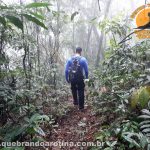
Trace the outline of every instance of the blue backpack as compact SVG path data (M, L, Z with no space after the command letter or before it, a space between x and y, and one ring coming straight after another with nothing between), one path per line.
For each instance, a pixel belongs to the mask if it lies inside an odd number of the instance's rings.
M82 69L80 65L80 61L82 57L80 57L76 56L78 57L73 57L72 59L72 63L70 67L69 68L69 81L71 82L75 82L83 80L84 76L83 78L83 73Z

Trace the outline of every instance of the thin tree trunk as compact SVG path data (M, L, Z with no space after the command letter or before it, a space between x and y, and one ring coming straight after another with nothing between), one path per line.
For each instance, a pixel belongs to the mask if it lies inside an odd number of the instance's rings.
M3 49L3 42L4 30L1 31L0 45L0 57L2 60L3 55L2 57L3 51L2 53ZM0 83L3 79L2 78L2 72L1 69L2 71L2 66L0 64Z
M39 45L39 36L40 28L36 25L35 24L36 36L37 50L37 58L38 72L39 77L41 74L41 68L40 65L41 67L40 60L40 54L41 56ZM38 0L34 0L34 2L38 2ZM35 11L37 12L37 8Z
M74 19L73 22L73 41L72 48L74 51L75 47L75 30Z
M57 19L57 27L56 31L55 44L55 48L56 54L55 52L56 56L56 62L57 64L58 57L58 53L60 45L59 39L60 33L60 14L59 16L60 12L60 0L57 0L57 10L58 14Z
M103 59L104 57L104 51L102 50L103 46L104 33L102 30L101 33L99 40L99 43L97 56L95 66L98 67L99 65L100 59ZM107 18L109 13L110 7L112 0L108 0L106 6L104 17L105 20Z
M23 44L24 52L23 63L23 67L25 75L26 84L26 88L28 88L28 80L27 69L26 65L27 51L27 47L25 43L24 34L24 27L23 25L23 27L22 36ZM21 17L21 21L22 19L23 24L24 25L24 20L22 15ZM20 5L23 5L23 1L21 0L20 1Z
M54 52L53 57L56 57L51 59L55 60L54 61L54 63L57 63L58 61L59 53L60 43L59 39L60 41L60 0L58 0L56 1L57 5L57 14L58 12L57 19L57 23L55 35L55 41ZM55 90L56 88L56 83L57 85L56 80L56 73L55 71L53 80L54 86ZM55 67L54 65L53 67Z
M87 39L86 50L86 55L89 56L87 54L89 50L90 41L91 37L92 29L93 31L93 26L89 26L88 29Z

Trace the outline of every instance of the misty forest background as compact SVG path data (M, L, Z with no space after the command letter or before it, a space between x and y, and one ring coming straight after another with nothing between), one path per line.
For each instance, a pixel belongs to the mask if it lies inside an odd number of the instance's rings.
M150 134L150 107L149 103L150 97L150 40L146 39L140 40L133 34L124 41L122 41L128 34L132 32L135 26L135 22L129 18L135 9L145 4L145 1L128 0L124 1L112 0L56 0L8 1L4 1L0 0L0 142L9 141L13 142L20 141L56 141L60 140L69 141L95 141L105 142L102 147L95 146L83 147L71 147L77 150L85 149L96 150L149 150ZM74 52L77 45L83 48L83 55L87 58L89 66L89 82L86 83L85 95L86 101L86 108L84 113L79 112L73 107L70 89L70 85L65 82L64 69L66 61ZM35 149L34 147L1 147L2 150L12 149L12 150ZM62 147L49 147L49 149L56 150L64 149ZM45 149L44 145L38 149ZM65 147L66 150L71 148Z

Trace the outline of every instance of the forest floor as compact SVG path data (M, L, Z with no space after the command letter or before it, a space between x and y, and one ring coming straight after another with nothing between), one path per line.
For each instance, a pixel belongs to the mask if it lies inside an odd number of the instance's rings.
M77 107L73 106L72 101L71 99L69 100L70 110L66 116L62 118L58 119L57 124L58 122L58 126L55 128L53 128L51 134L48 138L49 142L63 142L64 145L68 145L66 146L61 146L63 147L58 146L54 146L49 149L54 150L79 150L84 149L82 150L87 150L88 148L87 146L81 147L83 148L76 146L77 142L91 142L96 143L95 138L95 133L97 133L101 126L107 122L107 117L103 115L102 116L98 115L93 111L92 106L88 105L85 106L84 112L80 112Z

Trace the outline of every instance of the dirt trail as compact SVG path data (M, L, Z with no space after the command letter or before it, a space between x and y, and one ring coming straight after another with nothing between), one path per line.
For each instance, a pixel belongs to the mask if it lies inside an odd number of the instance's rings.
M77 107L76 109L73 105L70 111L66 117L59 120L58 121L58 127L53 129L51 136L49 140L52 141L57 141L72 142L76 144L76 142L81 142L83 141L90 142L94 141L94 134L99 130L100 126L105 119L105 118L97 116L93 113L92 108L91 106L86 106L84 112L80 112ZM68 147L70 146L64 147L60 147L56 146L51 148L53 149L51 150L64 150L62 149L69 150L80 150L81 148L81 147L74 146ZM87 147L82 148L85 149L87 149ZM72 102L69 104L72 105Z

